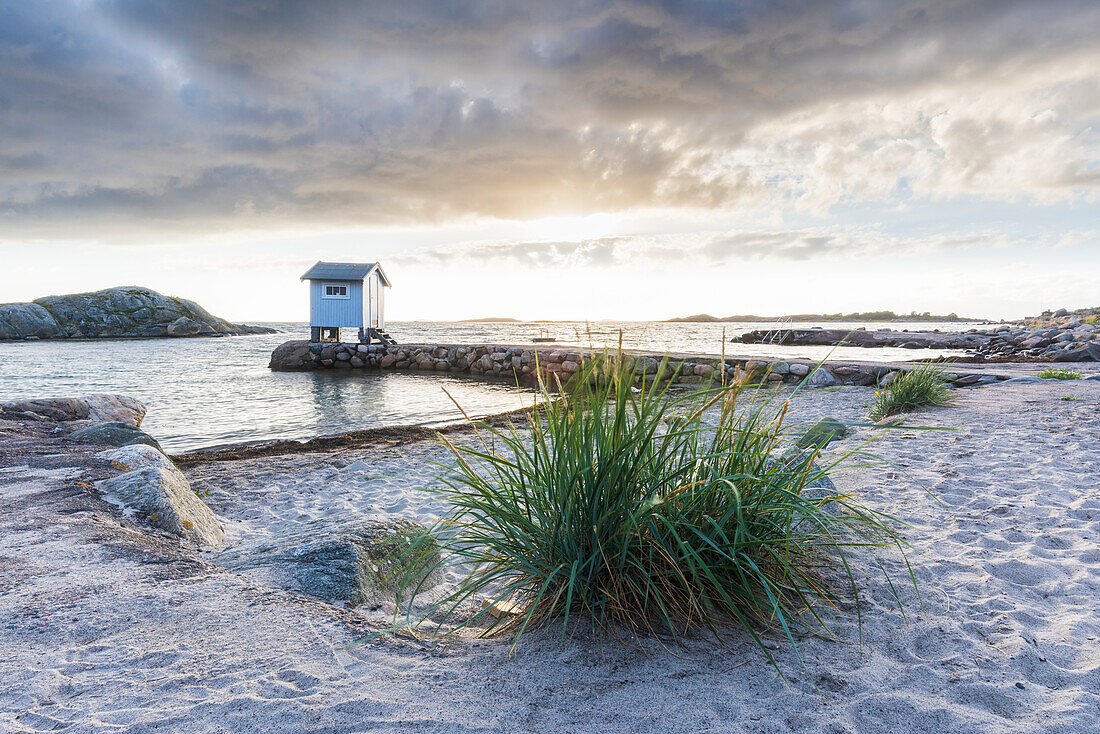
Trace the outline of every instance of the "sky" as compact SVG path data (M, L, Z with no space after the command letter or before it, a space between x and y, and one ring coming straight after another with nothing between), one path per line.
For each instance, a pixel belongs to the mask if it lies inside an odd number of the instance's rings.
M659 319L704 312L720 315L896 310L1013 318L1052 308L1100 304L1100 3L1068 1L668 0L662 2L263 0L97 0L0 2L0 303L120 285L142 285L197 301L214 313L234 320L306 320L309 302L299 276L316 260L380 262L394 285L387 294L387 319Z

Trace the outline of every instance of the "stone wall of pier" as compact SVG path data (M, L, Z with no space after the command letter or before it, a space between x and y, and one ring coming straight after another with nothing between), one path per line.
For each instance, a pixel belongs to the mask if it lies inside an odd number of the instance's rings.
M349 343L312 343L305 341L290 341L273 351L270 368L279 371L344 370L396 370L426 373L447 372L533 382L540 370L545 377L555 374L564 379L580 370L585 361L602 356L602 352L556 347L524 347L488 345L449 345L427 344L386 346ZM817 386L847 385L886 386L902 368L897 365L833 362L820 367L811 360L767 360L758 358L726 357L670 356L663 373L679 383L692 384L721 380L723 370L727 381L748 377L769 382L795 384L805 381ZM625 353L624 358L637 374L656 375L664 358L642 353ZM1002 381L1007 376L965 372L965 365L959 365L963 370L945 376L958 386Z

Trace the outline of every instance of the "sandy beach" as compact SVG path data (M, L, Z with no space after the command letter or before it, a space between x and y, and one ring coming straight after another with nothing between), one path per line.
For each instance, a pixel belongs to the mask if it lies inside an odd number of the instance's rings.
M0 734L694 733L919 734L1100 734L1100 16L1100 2L960 0L482 2L0 1Z
M835 476L838 487L905 522L910 561L922 595L900 586L904 616L879 568L905 576L897 557L869 550L858 558L865 606L862 642L853 615L842 609L835 629L846 642L806 639L800 645L804 666L784 643L774 646L785 683L752 643L735 637L726 648L700 638L668 651L655 639L633 639L630 647L552 628L529 635L511 657L507 641L385 639L352 646L384 620L382 609L343 609L219 567L217 552L199 552L178 539L130 520L95 494L90 446L82 449L6 422L0 487L0 729L5 731L216 732L488 731L1067 732L1096 731L1100 700L1100 472L1100 383L1008 383L957 391L957 406L922 410L909 424L952 429L941 431L855 429L830 451L847 451L876 432L882 434L870 449L890 463ZM399 515L430 522L444 509L409 488L429 486L446 451L432 442L384 443L364 448L196 465L185 470L194 487L224 523L231 549L292 529L364 514ZM857 423L871 390L853 387L800 393L794 419L807 422L826 415Z

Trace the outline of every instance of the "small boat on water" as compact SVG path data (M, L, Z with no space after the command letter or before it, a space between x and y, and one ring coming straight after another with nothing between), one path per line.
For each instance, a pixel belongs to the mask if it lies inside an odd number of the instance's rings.
M542 329L539 336L532 338L532 342L537 343L549 343L556 342L556 338L549 335L548 331L546 329Z

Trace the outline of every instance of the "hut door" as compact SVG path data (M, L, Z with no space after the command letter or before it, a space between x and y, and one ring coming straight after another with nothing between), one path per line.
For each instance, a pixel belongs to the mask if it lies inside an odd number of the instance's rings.
M385 287L380 277L376 284L376 292L377 309L375 312L374 317L377 323L377 328L384 331L385 330L384 315L384 299Z
M374 328L380 328L380 318L381 300L380 293L382 287L377 277L373 275L368 279L369 289L370 327Z

